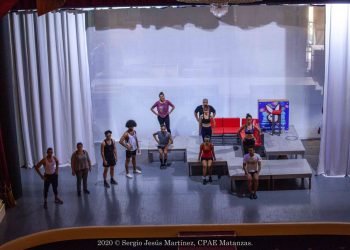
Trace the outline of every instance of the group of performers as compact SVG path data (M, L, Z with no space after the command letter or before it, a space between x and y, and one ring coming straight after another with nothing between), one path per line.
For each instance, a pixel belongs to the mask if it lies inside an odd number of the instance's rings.
M212 162L216 160L214 146L211 141L212 131L212 127L215 127L215 120L216 110L212 106L208 104L208 99L203 99L203 103L195 108L194 115L199 125L199 131L204 142L200 145L198 160L201 161L203 170L202 183L205 185L212 182ZM258 180L261 167L261 157L254 152L255 141L254 132L256 129L260 134L260 128L253 124L251 115L247 113L246 122L239 130L239 134L242 130L246 131L243 140L244 151L243 168L247 177L249 190L251 199L257 199L256 193L258 186ZM167 158L169 146L173 143L171 132L169 115L174 111L175 107L172 102L166 99L164 93L160 92L158 101L151 107L151 111L157 116L160 126L160 130L152 134L158 145L160 164L160 169L165 169L167 165ZM37 172L44 182L44 208L47 209L47 199L49 186L52 185L55 198L55 203L60 204L64 203L58 196L57 185L58 187L58 169L59 161L53 154L53 149L48 147L46 156L35 166ZM114 178L114 171L118 158L115 140L112 137L112 131L108 130L104 132L105 138L101 144L101 154L104 169L103 174L104 187L109 188L111 184L116 186L117 182ZM89 155L87 151L83 149L83 144L79 142L71 157L72 176L76 176L77 190L77 195L81 197L81 182L83 182L83 191L86 195L90 193L87 187L88 172L91 171L91 163ZM134 120L128 120L125 125L127 129L120 138L119 144L126 148L125 170L127 178L134 178L129 172L129 164L131 159L134 174L142 174L141 170L136 168L136 154L140 152L139 144L135 128L137 125ZM110 185L107 180L108 169L110 174ZM44 168L44 174L39 170L42 165Z

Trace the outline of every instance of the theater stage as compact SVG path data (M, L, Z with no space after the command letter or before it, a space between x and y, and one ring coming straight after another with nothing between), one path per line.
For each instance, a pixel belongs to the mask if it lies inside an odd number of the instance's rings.
M50 190L47 210L42 209L43 201L42 195L43 183L33 169L22 169L23 198L19 198L17 207L7 210L5 219L0 225L0 243L31 233L54 228L96 225L137 225L192 224L219 224L242 223L341 221L350 222L350 200L346 198L350 189L350 178L326 178L322 176L312 176L312 186L311 190L301 186L299 180L276 180L274 191L269 190L263 183L257 200L251 200L242 195L230 193L230 180L228 176L224 176L219 180L215 177L212 184L202 185L200 176L188 176L188 165L182 161L175 161L165 170L159 169L159 162L148 163L148 157L144 152L139 156L138 165L144 173L132 179L126 179L123 165L125 157L123 152L119 151L119 159L116 171L116 178L119 184L107 190L103 187L102 178L102 166L94 167L88 179L91 194L77 197L75 187L75 180L69 168L60 168L59 185L59 192L65 203L61 206L53 203L52 191ZM241 182L239 188L243 193L246 189L245 182Z

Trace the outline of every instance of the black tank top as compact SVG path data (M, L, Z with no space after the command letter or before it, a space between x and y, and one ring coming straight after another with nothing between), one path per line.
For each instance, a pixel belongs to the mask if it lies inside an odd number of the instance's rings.
M203 113L202 118L202 123L205 124L210 124L211 123L210 114L208 118L205 118Z
M114 142L112 139L111 142L110 146L107 142L107 140L104 140L105 144L104 149L104 154L105 158L107 161L110 160L114 160L114 146L115 148Z

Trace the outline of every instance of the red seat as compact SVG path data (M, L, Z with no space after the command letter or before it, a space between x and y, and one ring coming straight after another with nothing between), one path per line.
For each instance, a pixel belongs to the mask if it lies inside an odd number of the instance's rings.
M213 120L211 121L212 129L212 134L217 135L222 135L224 133L223 124L223 118L214 118L215 120L215 125L214 127Z
M239 127L224 127L223 129L223 133L226 134L238 134Z
M240 125L240 118L222 118L223 120L223 127L238 127L239 129Z
M238 134L238 131L240 127L240 118L223 118L223 122L224 134Z

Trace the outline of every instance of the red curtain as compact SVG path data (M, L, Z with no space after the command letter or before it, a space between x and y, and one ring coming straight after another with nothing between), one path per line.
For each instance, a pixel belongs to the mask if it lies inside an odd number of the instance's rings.
M7 14L8 11L16 4L17 0L3 0L1 1L0 2L0 18Z
M7 207L12 207L16 205L16 202L13 195L12 190L10 178L8 171L8 167L6 159L4 144L2 133L3 132L1 126L0 127L0 199L2 199L5 203Z
M39 16L47 13L59 8L63 6L65 2L65 0L36 0L37 9L38 13Z

